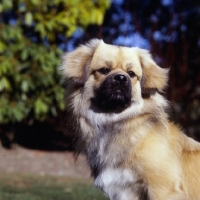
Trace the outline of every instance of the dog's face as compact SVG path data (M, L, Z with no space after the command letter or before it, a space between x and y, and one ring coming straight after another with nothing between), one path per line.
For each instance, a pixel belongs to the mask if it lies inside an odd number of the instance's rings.
M72 98L71 106L80 107L77 111L82 109L82 107L92 110L97 113L120 113L131 107L137 106L139 104L146 98L152 95L157 91L161 91L166 84L167 78L167 70L158 67L152 59L148 51L137 48L120 47L106 44L102 41L98 40L92 40L88 45L81 46L74 51L65 55L63 61L62 68L66 77L68 78L68 87L71 88L69 96L73 92L77 93ZM81 101L82 105L79 105Z
M100 112L120 112L129 107L135 101L140 100L141 96L141 90L140 83L142 76L142 72L141 68L135 66L139 66L139 61L134 54L131 57L130 53L132 53L129 48L122 47L120 48L115 46L107 45L101 42L94 53L91 63L91 69L90 76L93 76L94 91L94 95L91 100L91 108L93 108Z

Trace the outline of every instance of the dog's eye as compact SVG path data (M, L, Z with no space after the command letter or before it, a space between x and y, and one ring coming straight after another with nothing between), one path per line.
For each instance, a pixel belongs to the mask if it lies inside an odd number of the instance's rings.
M102 74L107 75L110 71L110 69L105 67L103 67L97 70L97 71Z
M132 78L136 76L136 74L132 71L128 71L129 76Z

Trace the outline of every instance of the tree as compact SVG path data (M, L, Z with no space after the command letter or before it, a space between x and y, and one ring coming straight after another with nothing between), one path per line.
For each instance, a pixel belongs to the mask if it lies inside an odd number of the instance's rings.
M109 6L109 0L97 0L93 1L81 0L41 0L3 0L0 4L0 19L1 23L0 28L0 93L0 124L5 124L11 122L19 122L32 119L44 120L50 116L56 116L59 111L64 109L64 94L63 81L59 74L58 68L60 64L63 44L65 44L69 37L73 35L77 29L83 29L90 24L102 24L105 11Z
M19 124L23 126L23 130L31 130L24 127L26 125L36 124L40 121L45 121L53 119L57 119L58 113L61 117L61 111L65 109L64 100L64 81L61 77L58 68L61 62L61 56L64 50L69 50L71 45L71 36L75 37L83 33L86 27L90 24L96 24L100 25L103 22L104 14L110 3L109 0L96 0L92 1L84 0L2 0L0 3L0 97L0 137L3 144L8 147L10 143L10 129L16 129ZM46 123L45 127L49 127Z

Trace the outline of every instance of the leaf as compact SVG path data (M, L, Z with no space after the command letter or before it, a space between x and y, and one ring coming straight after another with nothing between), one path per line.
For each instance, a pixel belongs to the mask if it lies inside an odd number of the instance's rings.
M24 113L17 107L16 107L12 109L13 117L13 121L18 121L18 122L22 121L22 120L24 117Z
M25 61L28 57L28 53L27 49L24 49L21 53L21 57L22 61Z
M0 2L0 13L4 12L3 11L3 6ZM1 117L1 116L0 115L0 117ZM0 119L0 121L1 121L1 120Z
M31 12L27 12L25 15L25 23L30 26L31 25L33 21L33 17Z
M96 19L95 20L98 25L101 25L103 22L104 15L103 14L98 8L96 11Z
M29 88L29 82L25 80L23 80L21 84L21 90L24 92L28 92Z
M9 91L11 90L11 86L9 80L8 81L7 77L2 77L0 80L0 91L6 90Z
M4 43L0 41L0 53L3 53L6 48L6 47L5 43Z
M40 114L47 113L48 109L48 105L43 101L41 99L37 99L35 103L34 110L37 116L38 115L39 117Z
M25 4L24 3L20 3L22 4L19 4L19 12L25 12L26 10Z
M41 5L40 4L41 1L39 0L31 0L31 3L35 6Z
M6 11L12 8L13 6L13 2L9 0L4 0L1 5L2 5L3 9L1 10Z
M58 106L59 104L59 109L61 110L65 110L65 103L63 102L59 102Z
M51 31L53 30L54 26L53 20L49 20L51 21L46 22L46 24L45 24L48 30Z
M45 37L46 32L43 24L42 23L38 23L35 27L35 31L38 31L43 39L44 35Z
M51 108L51 112L53 116L56 116L57 114L56 108L54 106L52 107Z

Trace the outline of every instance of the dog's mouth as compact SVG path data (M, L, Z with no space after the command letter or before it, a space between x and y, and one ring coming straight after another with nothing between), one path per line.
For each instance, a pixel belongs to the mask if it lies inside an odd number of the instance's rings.
M91 100L92 104L92 108L97 112L114 113L112 112L117 113L121 112L131 105L131 97L132 97L131 93L131 89L132 89L130 80L126 76L121 74L116 74L118 75L111 75L105 79L105 80L99 88L95 90L95 94L93 98Z

